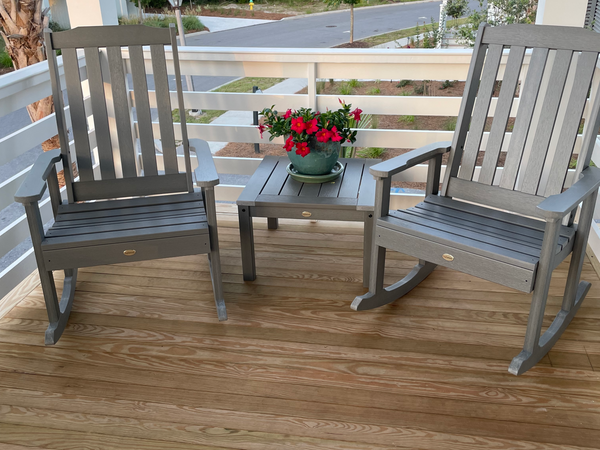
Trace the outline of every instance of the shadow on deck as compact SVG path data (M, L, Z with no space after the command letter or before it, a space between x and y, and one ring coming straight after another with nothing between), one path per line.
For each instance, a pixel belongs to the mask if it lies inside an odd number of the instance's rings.
M426 449L555 449L596 448L600 440L600 377L594 370L600 367L600 281L587 259L581 278L594 283L580 311L551 353L536 367L518 379L507 372L508 363L521 350L531 296L441 267L404 299L386 307L359 313L349 310L352 299L362 292L362 225L349 223L280 221L280 230L267 231L265 219L256 222L257 280L249 284L242 281L237 218L231 205L218 207L228 322L217 322L206 255L81 269L73 310L67 329L56 347L43 346L46 319L41 290L32 276L6 299L18 306L0 305L0 375L0 449L210 449L379 450L397 448ZM568 262L555 270L547 312L548 324L560 306ZM386 283L394 282L412 268L414 261L393 252L389 259Z

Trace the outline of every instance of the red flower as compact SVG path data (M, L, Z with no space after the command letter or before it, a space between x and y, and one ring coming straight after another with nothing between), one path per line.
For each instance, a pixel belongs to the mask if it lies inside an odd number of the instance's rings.
M319 130L316 134L317 141L325 143L329 140L331 136L331 132L330 131L326 129Z
M306 129L306 125L302 116L298 118L293 118L292 121L291 129L297 133L299 134Z
M292 113L291 109L288 109L284 115L284 119L286 119L290 117Z
M312 134L318 131L317 120L315 119L313 119L311 120L305 124L305 130L308 135Z
M263 135L264 131L268 128L264 125L262 124L257 127L259 131L261 139L263 138Z
M292 150L294 146L294 144L292 136L289 136L287 139L283 148L288 152Z
M332 141L336 142L341 141L343 140L342 136L340 136L336 127L334 126L333 126L330 132L332 136L331 139Z
M310 149L308 147L308 143L306 142L298 142L300 143L296 143L296 154L302 156L303 158L310 153Z
M362 110L358 108L357 107L354 111L350 112L350 115L353 116L354 120L357 122L359 122L361 117Z

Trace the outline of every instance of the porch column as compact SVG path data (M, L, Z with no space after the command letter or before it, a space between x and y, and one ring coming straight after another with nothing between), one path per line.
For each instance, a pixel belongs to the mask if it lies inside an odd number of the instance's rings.
M118 17L116 0L66 0L70 23L72 28L81 26L118 25Z
M536 18L536 24L584 27L587 8L588 0L539 0Z

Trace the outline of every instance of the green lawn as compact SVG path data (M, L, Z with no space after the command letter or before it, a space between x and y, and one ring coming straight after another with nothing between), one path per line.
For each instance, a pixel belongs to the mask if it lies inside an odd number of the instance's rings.
M415 36L418 32L422 33L422 32L426 31L425 26L420 25L418 30L417 27L413 27L392 32L366 38L360 41L367 43L371 47L389 42L408 37ZM467 19L463 18L464 19L458 19L458 24L466 23ZM440 23L434 23L434 28L437 29ZM427 29L430 29L431 25L430 23L426 25ZM452 24L456 23L452 19Z

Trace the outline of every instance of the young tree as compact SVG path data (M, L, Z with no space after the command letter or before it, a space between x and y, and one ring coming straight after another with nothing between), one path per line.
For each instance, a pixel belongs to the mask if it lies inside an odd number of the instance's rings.
M43 44L43 29L47 27L49 23L46 10L42 10L42 0L0 0L0 33L5 43L6 51L11 58L15 70L23 68L37 63L46 60L46 56ZM51 96L45 98L27 106L28 113L33 123L54 112L54 104ZM42 147L45 151L59 147L58 137L56 136L42 143Z
M359 4L361 0L326 0L328 5L332 7L338 7L342 3L350 5L350 38L349 42L353 44L354 28L354 5Z
M452 17L455 21L455 26L457 23L457 19L461 17L467 13L468 9L468 0L448 0L447 4L445 9L447 16Z

